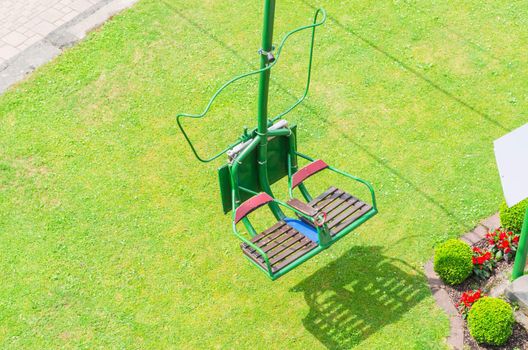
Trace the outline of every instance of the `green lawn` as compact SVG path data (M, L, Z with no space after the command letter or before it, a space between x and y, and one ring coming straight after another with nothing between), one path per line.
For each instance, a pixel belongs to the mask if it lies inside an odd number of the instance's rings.
M371 181L378 191L380 214L335 246L274 283L243 259L236 239L231 233L230 218L221 214L215 170L223 161L205 166L195 161L177 129L174 116L181 111L200 112L214 90L234 74L256 67L260 33L261 1L143 1L34 74L0 98L0 347L6 349L95 348L107 349L222 348L297 349L317 348L406 349L444 348L449 329L448 319L436 306L421 271L437 242L458 236L497 210L502 195L493 156L492 140L527 122L528 92L528 11L524 1L435 1L323 1L331 18L318 34L312 90L308 101L288 118L299 125L299 149ZM216 140L200 139L200 148L210 153L232 141L245 125L255 125L256 78L226 93L208 119L190 124L194 138L205 132ZM307 35L303 35L286 46L283 60L274 72L271 112L279 112L302 92ZM310 22L316 3L310 0L278 0L276 42L287 30ZM285 199L285 191L275 193Z

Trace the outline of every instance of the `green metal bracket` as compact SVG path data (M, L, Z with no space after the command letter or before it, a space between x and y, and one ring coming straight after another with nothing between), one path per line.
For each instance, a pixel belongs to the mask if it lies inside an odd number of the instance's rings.
M269 141L268 148L267 162L269 171L269 180L271 185L288 175L289 139L291 138L287 136L275 136ZM254 149L242 160L238 166L238 186L247 188L255 192L260 192L264 189L260 185L258 177L258 152ZM226 164L218 168L218 174L223 211L227 214L232 208L232 200L231 195L232 191L230 165ZM250 198L253 194L241 192L238 199L242 202ZM297 132L294 124L290 129L293 135Z

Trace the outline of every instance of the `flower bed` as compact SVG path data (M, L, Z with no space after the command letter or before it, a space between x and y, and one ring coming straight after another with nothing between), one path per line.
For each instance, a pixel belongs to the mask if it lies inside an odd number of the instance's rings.
M462 283L454 286L445 285L445 289L448 293L453 304L456 305L462 316L465 319L471 307L477 300L491 292L495 286L507 281L513 266L513 256L511 243L515 239L513 235L501 235L499 231L495 231L498 240L496 242L508 240L508 245L501 243L496 244L497 250L494 251L491 245L492 236L489 233L486 238L473 245L473 252L474 274ZM499 346L494 346L479 344L473 339L468 330L466 321L464 321L464 344L470 349L528 349L528 332L520 325L516 323L513 329L513 334L505 345ZM499 256L499 261L494 260ZM497 253L501 251L502 255ZM502 236L502 240L498 239Z

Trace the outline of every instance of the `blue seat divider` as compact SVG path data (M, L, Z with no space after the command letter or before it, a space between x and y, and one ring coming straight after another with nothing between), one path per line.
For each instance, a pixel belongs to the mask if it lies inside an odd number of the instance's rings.
M290 226L311 240L319 244L319 239L318 234L315 228L307 224L300 220L296 219L289 218L285 218L284 221Z

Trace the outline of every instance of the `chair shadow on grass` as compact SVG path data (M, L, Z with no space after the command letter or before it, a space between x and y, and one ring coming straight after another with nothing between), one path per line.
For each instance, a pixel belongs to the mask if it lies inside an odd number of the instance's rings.
M424 274L400 260L383 256L381 246L358 247L353 248L342 256L292 288L292 292L302 292L310 309L303 321L304 327L329 349L349 349L359 344L383 327L396 321L430 294Z

